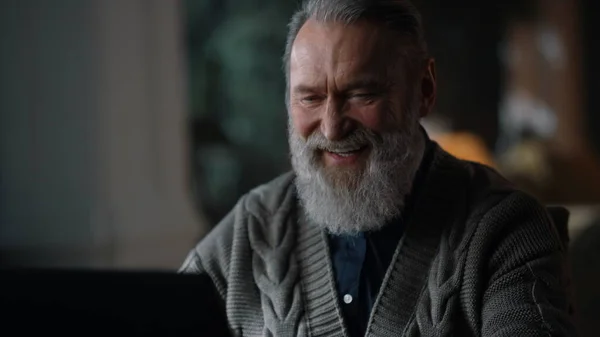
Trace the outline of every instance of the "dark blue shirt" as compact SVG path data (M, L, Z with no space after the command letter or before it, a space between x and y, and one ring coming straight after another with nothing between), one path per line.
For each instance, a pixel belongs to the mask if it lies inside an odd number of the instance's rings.
M431 143L427 137L427 147L421 164L414 181L412 192L405 201L405 206L401 217L392 221L384 226L380 231L365 232L355 236L347 235L328 235L332 263L334 271L338 297L346 325L350 336L364 336L369 319L371 311L388 268L393 258L396 249L401 239L416 196L415 195L424 178L423 168L427 167L433 153Z
M329 241L332 261L340 304L345 321L351 336L364 336L372 308L389 265L393 257L396 248L402 236L403 228L402 221L396 221L385 226L381 231L361 233L357 236L343 235L329 235Z

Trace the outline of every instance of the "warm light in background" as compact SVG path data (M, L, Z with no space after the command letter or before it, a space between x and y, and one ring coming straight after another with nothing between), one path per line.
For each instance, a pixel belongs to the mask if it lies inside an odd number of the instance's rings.
M483 164L493 168L497 168L492 155L481 138L474 134L466 132L457 132L455 133L448 133L432 136L432 139L436 141L442 148L451 154L461 159Z

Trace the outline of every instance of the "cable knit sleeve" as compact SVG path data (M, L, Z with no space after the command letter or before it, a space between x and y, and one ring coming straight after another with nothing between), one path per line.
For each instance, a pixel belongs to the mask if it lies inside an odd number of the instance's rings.
M206 273L203 267L198 254L194 248L187 256L184 262L180 268L178 273L193 274L204 274Z
M557 232L545 208L533 198L521 192L514 192L489 211L482 219L476 235L483 240L472 240L480 243L470 248L472 256L479 255L475 264L484 277L478 280L482 288L480 326L481 336L575 336L574 328L568 312L568 301L566 288L565 253ZM472 275L478 270L471 270L466 276Z
M212 280L221 297L225 300L227 293L227 281L229 274L229 266L230 262L235 219L237 214L243 213L241 209L245 197L243 197L233 210L223 218L216 227L192 249L179 270L180 273L207 274Z

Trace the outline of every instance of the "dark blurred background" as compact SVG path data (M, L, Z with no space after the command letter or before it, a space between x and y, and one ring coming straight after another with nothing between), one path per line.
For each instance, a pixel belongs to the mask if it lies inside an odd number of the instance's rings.
M2 0L0 10L0 259L5 266L82 267L128 269L177 269L189 249L229 211L243 193L289 169L287 150L284 76L281 67L287 20L298 4L291 0L55 0ZM593 16L592 0L464 1L419 0L431 53L437 60L439 101L434 113L422 122L432 138L458 157L489 164L548 205L565 205L571 212L569 230L573 246L585 231L587 245L598 232L600 196L600 120L596 93L600 87L599 51L594 34L600 24ZM573 266L579 270L600 270L596 253L575 246Z
M595 130L600 130L600 121L594 113L593 91L599 84L594 74L595 40L590 33L595 27L588 1L507 1L503 2L422 0L416 2L422 11L431 54L437 58L439 89L438 109L424 123L434 138L458 155L490 164L546 202L567 205L593 205L600 201L600 167L598 161L600 141ZM210 223L214 224L231 208L242 193L289 168L286 156L284 84L280 63L287 21L296 6L294 1L215 1L185 1L185 44L188 49L190 108L195 195Z

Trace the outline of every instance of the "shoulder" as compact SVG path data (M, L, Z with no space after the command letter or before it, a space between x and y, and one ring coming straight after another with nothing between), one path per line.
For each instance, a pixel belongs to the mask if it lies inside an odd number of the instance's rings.
M196 245L193 252L197 257L203 270L213 269L221 269L223 274L227 274L235 240L242 242L248 241L248 225L251 220L269 225L273 216L290 210L294 206L295 194L293 185L294 173L289 172L253 189L241 197L231 211Z
M247 213L257 218L266 220L270 218L275 214L288 211L294 205L293 200L295 197L295 192L294 183L295 175L292 171L281 175L267 183L256 187L243 197L243 210Z
M468 195L471 209L471 221L477 223L479 227L486 227L479 230L489 231L495 226L506 230L527 226L540 228L545 231L550 230L555 231L547 209L540 200L517 187L492 168L479 164L467 162L466 164L470 179Z
M433 150L433 158L429 175L437 177L428 184L434 183L440 192L450 196L454 201L461 200L455 203L462 208L460 214L466 219L473 220L474 217L480 217L487 211L504 198L518 190L514 185L493 168L485 165L459 159L443 150L440 146L434 143ZM448 188L452 189L451 194L443 190Z
M543 255L558 253L562 248L561 238L558 231L550 216L548 210L540 200L524 191L519 189L495 170L485 165L454 159L462 169L466 180L464 196L465 200L463 248L467 248L470 253L476 256L488 256L488 265L494 269L511 268L507 263L507 255L511 255L510 264L514 266Z
M486 166L464 161L448 156L446 166L455 168L453 175L462 179L456 186L462 186L460 197L464 199L463 217L454 223L451 234L441 237L453 243L460 242L458 246L441 245L440 261L446 263L448 255L453 256L454 269L440 264L436 271L452 270L460 281L455 283L460 290L460 299L466 325L473 331L483 331L485 335L500 331L496 323L501 321L511 326L508 330L523 331L524 327L542 334L551 329L555 331L566 331L571 328L568 318L568 275L564 266L565 254L562 238L546 207L535 197L517 188L494 170Z
M456 203L463 208L456 214L460 214L461 224L459 229L463 232L463 239L472 243L473 240L493 239L495 237L522 227L537 228L543 231L551 231L556 232L545 206L534 197L518 188L494 169L485 165L458 159L437 147L433 166L438 170L453 171L446 179L458 180L452 185L460 189L455 194L456 198L460 198L462 202Z
M206 246L213 248L221 243L231 242L233 238L234 233L246 229L247 220L251 217L260 221L267 221L277 213L284 212L292 207L294 195L293 181L295 176L292 172L288 172L279 176L272 180L253 189L241 197L238 201L233 210L228 213L199 244L197 248L202 250Z

